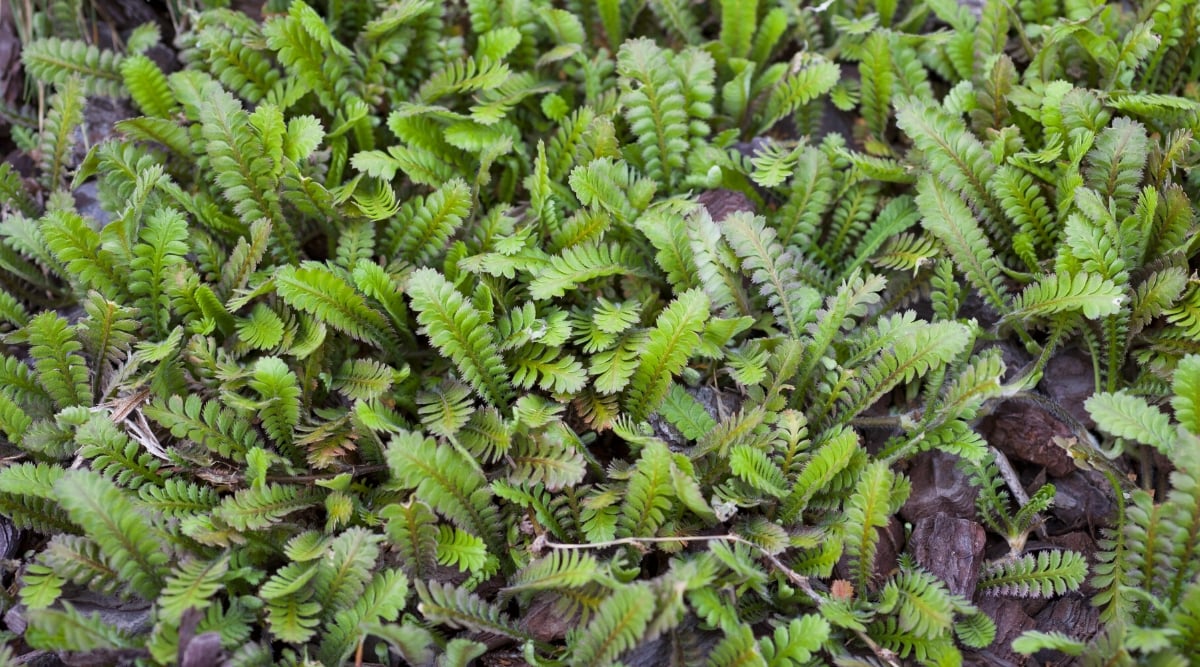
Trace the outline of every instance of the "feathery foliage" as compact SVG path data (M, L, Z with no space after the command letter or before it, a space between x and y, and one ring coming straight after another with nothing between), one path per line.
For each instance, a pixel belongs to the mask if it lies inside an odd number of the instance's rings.
M798 3L775 0L268 2L260 18L207 1L169 7L173 39L83 2L39 0L12 4L26 88L0 108L18 157L0 168L0 518L24 532L5 614L21 620L4 639L78 663L380 664L457 665L492 657L485 635L518 645L529 664L958 664L1010 656L994 639L1011 636L968 598L1092 596L1105 627L1093 638L1050 633L1055 606L1011 650L1173 665L1200 661L1200 290L1195 281L1200 12L1195 2L986 1L977 13L953 0ZM938 579L940 550L921 550L927 485L909 481L931 451L961 460L933 477L977 486L976 517L990 544L1007 543L964 582ZM1036 466L998 438L1009 402L1062 425L1049 442L1087 472ZM1115 514L1064 521L1082 479L1109 481ZM1054 384L1081 359L1092 395L1064 397ZM1060 530L1093 531L1095 555L1056 547ZM115 629L90 610L119 603L139 622ZM103 106L141 113L107 124Z

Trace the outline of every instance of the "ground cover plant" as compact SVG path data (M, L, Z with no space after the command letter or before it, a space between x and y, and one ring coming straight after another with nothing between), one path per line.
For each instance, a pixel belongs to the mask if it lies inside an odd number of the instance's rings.
M3 664L563 665L1193 664L1200 655L1200 287L1195 275L1200 2L873 0L466 0L336 0L146 4L29 0L0 13L0 70L10 71L0 118L10 131L0 175L0 548Z

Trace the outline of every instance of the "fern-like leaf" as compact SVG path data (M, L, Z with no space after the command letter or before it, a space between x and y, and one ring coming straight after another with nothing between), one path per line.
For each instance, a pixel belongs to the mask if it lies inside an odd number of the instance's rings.
M401 504L393 504L386 507L380 512L381 518L387 519L386 534L401 557L401 568L415 580L423 580L431 576L434 571L438 533L436 525L437 518L427 504L416 500Z
M58 501L70 516L99 547L110 567L119 573L135 592L147 600L154 600L165 585L166 567L170 555L164 546L154 521L147 521L145 517L152 515L144 504L99 474L88 471L71 471L63 476L55 485Z
M505 406L511 395L505 364L496 352L494 330L486 323L482 313L470 303L438 271L424 268L411 273L406 289L424 333L441 353L455 362L464 380L471 384L482 397L494 406Z
M124 283L113 254L101 247L99 234L81 216L69 211L53 211L41 219L41 232L54 258L66 267L70 281L81 293L91 288L110 298L115 298L122 292L120 288Z
M44 609L32 610L28 617L29 625L24 639L33 648L79 652L114 650L133 648L137 644L137 640L132 633L105 622L98 611L86 616L69 604L65 604L63 609Z
M605 244L590 243L567 248L550 259L549 263L538 271L530 284L530 296L536 300L544 300L562 296L569 290L574 290L582 283L597 278L615 275L640 275L644 272L639 267L639 258L618 244Z
M1042 277L1015 298L1013 309L1006 317L1013 318L1045 317L1064 312L1078 311L1090 320L1116 313L1125 300L1124 291L1110 280L1096 274L1081 272L1073 276L1060 273Z
M1006 289L1001 278L1001 266L974 215L958 196L931 175L924 175L918 183L917 204L921 212L923 226L943 244L959 268L990 305L1002 313L1007 312Z
M235 495L226 497L212 515L238 530L260 530L279 523L287 515L304 509L312 505L316 500L316 495L295 485L285 484L270 484L240 490Z
M316 94L322 105L331 115L337 112L353 94L348 88L355 77L346 76L351 65L352 52L337 40L323 18L311 7L300 0L289 5L287 16L274 17L263 23L262 32L269 47L274 50L279 61L310 90Z
M184 264L186 255L189 250L187 243L188 233L186 221L182 214L172 208L161 208L149 216L140 234L141 242L134 246L131 267L133 271L130 277L130 292L139 298L135 302L142 315L148 317L158 335L165 335L171 325L170 300L167 294L175 277L173 269Z
M618 70L622 78L622 103L632 132L636 135L645 174L662 183L675 181L675 172L682 168L687 148L687 115L681 82L673 75L669 51L664 50L651 40L642 38L625 42L618 53Z
M1070 656L1080 656L1086 648L1085 642L1070 637L1060 632L1053 632L1027 631L1013 641L1012 650L1026 656L1044 650L1058 651Z
M960 121L929 101L906 98L898 104L897 123L922 151L932 173L949 191L948 196L960 197L972 206L988 225L995 225L1001 216L999 207L988 187L994 175L995 167L982 143L964 127ZM928 193L932 188L925 186L920 188L921 193ZM952 222L960 219L951 217Z
M462 572L481 573L488 567L489 557L486 545L482 539L459 528L439 525L436 549L437 559L439 564L450 567L456 567Z
M1175 456L1177 436L1167 415L1149 404L1142 398L1122 390L1114 393L1103 393L1095 394L1086 401L1085 407L1101 429L1115 436L1126 438L1150 445L1167 457Z
M754 488L776 498L782 497L787 494L787 481L783 473L774 462L770 460L765 452L747 445L736 445L731 449L729 463L731 472Z
M300 400L301 392L296 375L288 367L285 362L276 357L265 357L258 360L254 367L250 387L258 393L263 401L261 411L262 425L268 436L288 453L294 440L294 431L300 420Z
M555 551L549 555L532 562L514 575L503 591L503 595L517 595L528 592L581 587L593 581L601 572L598 561L591 555L578 551Z
M317 572L311 583L314 596L321 601L326 618L339 610L351 608L365 589L380 552L379 545L383 537L363 527L353 527L332 539L327 555L320 560Z
M328 632L322 639L319 656L324 664L342 664L352 651L356 642L361 637L365 625L381 621L394 621L403 609L408 592L408 581L402 573L394 570L384 570L374 574L352 607L338 611Z
M167 119L171 118L177 106L165 75L155 62L145 55L138 55L127 57L121 61L119 68L125 86L133 100L146 116Z
M386 319L367 304L366 300L339 276L321 264L310 262L300 267L288 266L279 267L275 275L275 289L288 305L317 317L322 321L356 339L364 341L388 341L392 335Z
M530 639L527 634L517 629L514 623L496 606L485 601L477 595L450 584L433 581L428 583L417 581L413 583L420 599L418 609L424 617L434 622L456 627L497 634L522 641Z
M873 462L862 472L845 507L846 525L846 549L860 590L867 590L872 581L874 573L874 561L879 539L878 530L887 525L890 516L906 499L909 487L904 477L898 477L882 462Z
M166 400L159 399L143 407L145 414L169 430L176 437L189 439L208 448L223 457L238 459L244 457L246 452L260 446L261 440L249 422L215 401L205 401L195 394L185 397L173 396Z
M83 121L85 101L82 87L78 78L72 77L63 83L50 100L49 109L46 115L39 147L41 156L42 179L44 184L51 189L60 188L75 140L74 135L77 128Z
M970 339L970 332L965 326L955 322L937 322L916 327L909 335L895 342L891 349L883 351L876 359L856 370L861 376L861 382L852 387L842 398L842 417L858 414L896 386L909 382L947 364L965 349Z
M211 561L197 560L181 564L166 581L162 595L157 601L158 608L164 619L174 622L179 620L184 612L190 608L204 609L208 607L209 600L224 587L222 580L228 571L229 560L228 556L223 556Z
M821 57L804 54L810 57L801 59L796 68L779 82L771 92L763 108L759 127L760 133L764 133L781 120L818 97L830 91L842 76L840 66Z
M1119 117L1097 137L1095 148L1088 156L1089 166L1086 172L1088 185L1102 194L1114 199L1117 216L1123 217L1132 211L1147 156L1147 137L1145 129L1141 124L1123 117Z
M427 197L406 202L400 210L395 227L399 232L392 241L385 246L389 257L398 254L416 266L426 265L441 253L447 241L460 226L470 211L471 193L466 183L460 179L453 179L443 185L436 191Z
M90 386L87 365L80 352L83 346L75 337L66 320L53 311L46 311L34 318L27 326L31 355L35 360L35 367L41 384L60 407L90 404Z
M722 232L742 262L742 268L760 288L780 325L794 336L798 336L811 318L812 313L819 303L819 295L815 290L802 282L793 266L796 261L793 252L777 243L775 229L767 227L762 217L739 212L726 217L722 224Z
M34 41L24 45L21 51L22 60L27 72L40 81L62 86L75 75L79 77L87 94L114 97L120 97L123 93L121 76L119 70L123 58L120 54L88 44L82 41L50 37Z
M1065 550L1047 550L989 564L984 568L979 583L980 589L991 594L1021 597L1051 597L1075 590L1080 586L1087 574L1087 562L1081 553Z
M569 665L580 667L599 664L608 664L615 660L620 654L636 645L641 640L655 609L653 593L646 583L626 585L620 588L602 602L587 626L572 630L567 636Z
M553 492L577 484L582 481L586 472L584 457L581 452L579 438L565 425L557 422L527 438L521 439L508 455L515 467L509 479L516 483L540 483Z
M762 637L759 641L759 646L768 667L797 667L808 663L830 636L831 630L830 624L823 618L815 614L806 614L793 619L786 625L777 626L772 634Z
M699 334L709 315L709 298L699 289L692 289L679 295L676 300L660 314L643 348L642 359L631 379L625 407L635 419L645 417L657 408L669 389L672 376L682 370L699 341Z
M459 450L447 445L439 445L431 439L415 433L404 432L392 440L386 452L389 467L395 480L407 488L415 489L417 497L460 527L485 539L491 548L498 548L501 525L484 477L471 461L465 459Z
M887 613L896 613L901 631L929 639L936 639L952 626L955 608L953 599L943 583L931 574L919 568L902 568L901 572L886 584L880 594L880 611Z

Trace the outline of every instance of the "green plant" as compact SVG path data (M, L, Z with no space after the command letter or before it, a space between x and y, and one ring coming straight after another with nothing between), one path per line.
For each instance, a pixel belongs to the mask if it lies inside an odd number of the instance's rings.
M1039 633L1026 634L1015 646L1027 654L1047 647L1096 661L1102 656L1113 664L1137 664L1140 659L1185 662L1196 659L1196 622L1200 601L1195 590L1200 570L1192 535L1200 518L1197 508L1200 423L1196 418L1197 389L1200 385L1200 358L1193 355L1182 359L1174 372L1171 401L1177 423L1139 397L1123 392L1097 394L1088 401L1088 409L1102 430L1113 436L1152 446L1176 461L1167 496L1157 503L1146 491L1136 490L1105 541L1092 583L1102 590L1096 599L1108 624L1105 633L1091 642Z
M25 36L24 72L46 91L45 117L13 130L17 145L38 158L32 196L13 167L0 165L0 431L11 462L0 470L0 514L47 539L20 560L17 594L31 647L156 664L176 663L188 638L213 632L233 664L339 664L392 651L411 664L467 664L489 650L475 632L516 644L531 664L615 664L662 638L679 656L707 655L708 664L800 665L860 661L956 664L995 639L992 620L907 555L886 563L880 541L913 489L896 464L931 448L958 456L980 489L978 518L1013 551L984 565L982 594L1053 596L1080 587L1088 567L1078 551L1025 550L1055 494L1050 484L1024 499L981 434L980 419L1004 399L1043 400L1032 392L1054 352L1075 344L1092 357L1097 392L1089 404L1108 447L1079 427L1067 448L1081 464L1112 472L1109 459L1129 455L1150 471L1171 460L1169 496L1131 491L1092 572L1108 627L1097 642L1028 634L1016 648L1188 660L1197 628L1196 480L1197 288L1193 285L1196 93L1196 2L1169 0L1136 14L1118 3L989 1L978 18L953 2L714 2L719 20L680 0L570 2L531 0L270 2L262 23L224 7L188 14L176 41L184 69L167 74L144 53L159 37L146 27L114 49L76 38ZM85 146L77 133L90 95L126 96L143 115L118 122L113 139ZM148 630L118 632L75 606L80 590L149 604ZM527 611L548 603L569 629L547 638L526 625ZM93 180L106 221L78 211L70 190ZM1025 368L1008 369L996 344L1012 336L1033 358ZM845 135L817 130L843 112L862 118ZM866 442L864 429L883 427L881 442ZM1155 405L1169 397L1175 421Z

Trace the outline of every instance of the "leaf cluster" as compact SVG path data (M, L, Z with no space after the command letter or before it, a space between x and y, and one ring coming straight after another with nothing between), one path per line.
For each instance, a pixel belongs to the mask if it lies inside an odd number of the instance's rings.
M201 1L176 29L180 70L166 73L149 54L159 30L143 26L110 48L94 44L66 1L22 5L23 71L43 97L36 114L0 108L34 173L0 165L0 514L18 528L42 535L20 562L14 597L28 610L24 642L85 661L114 656L173 665L203 636L235 664L339 664L400 658L411 665L466 665L488 652L485 635L519 643L530 664L599 665L630 663L666 646L681 663L719 665L958 664L996 639L994 622L911 554L881 548L914 490L902 464L928 449L955 455L978 490L978 520L1011 551L982 565L978 596L1051 597L1082 589L1090 569L1083 554L1034 542L1055 497L1052 483L1028 496L1009 480L980 420L1005 399L1048 404L1076 436L1059 442L1079 465L1109 475L1118 507L1089 574L1106 627L1097 639L1029 633L1014 648L1177 665L1199 659L1200 578L1200 289L1195 279L1200 14L1195 3L987 2L978 15L949 0L835 2L470 0L466 3L272 0L261 19ZM1070 347L1090 358L1097 391L1086 403L1103 441L1042 394L1049 361ZM85 138L90 100L128 97L138 113L97 144ZM132 601L148 615L135 630L117 630L81 610L95 596ZM1136 457L1148 478L1124 478L1119 456ZM95 188L98 209L76 203L80 188ZM555 617L561 633L535 626L538 615Z

